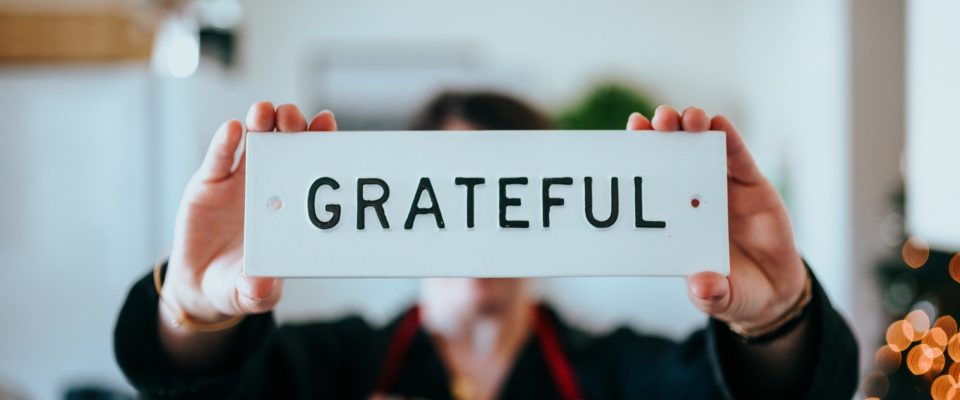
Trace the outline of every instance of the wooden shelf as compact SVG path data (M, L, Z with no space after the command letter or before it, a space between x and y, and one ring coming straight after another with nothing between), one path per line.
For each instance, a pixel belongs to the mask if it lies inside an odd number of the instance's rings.
M150 28L130 14L119 11L88 11L71 13L0 11L0 64L27 63L111 62L148 60L151 52L152 34Z

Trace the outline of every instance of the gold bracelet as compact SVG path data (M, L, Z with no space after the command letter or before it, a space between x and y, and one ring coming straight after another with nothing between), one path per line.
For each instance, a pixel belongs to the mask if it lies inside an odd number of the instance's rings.
M181 328L181 327L200 332L214 332L228 329L235 326L244 320L244 316L233 316L225 320L212 323L204 323L198 322L191 317L183 310L166 301L162 295L162 286L161 271L164 261L168 257L161 257L154 266L153 273L154 284L160 303L166 305L176 316L173 321L174 327Z
M809 273L805 273L805 280L803 290L797 301L792 305L790 309L775 320L771 322L756 328L746 328L739 324L734 322L727 323L729 329L745 340L750 341L763 338L765 336L775 332L795 320L801 316L812 299L813 295L812 290L812 280Z

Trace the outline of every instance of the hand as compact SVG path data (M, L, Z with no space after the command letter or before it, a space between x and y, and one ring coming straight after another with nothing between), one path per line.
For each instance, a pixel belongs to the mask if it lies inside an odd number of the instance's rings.
M278 279L266 277L247 277L242 274L245 176L245 153L234 156L244 137L243 127L239 121L233 119L223 124L214 136L201 166L191 179L182 198L176 220L175 234L162 294L165 300L174 304L194 320L205 323L221 321L233 316L267 312L276 306L281 296L282 282ZM336 124L333 114L328 111L319 112L309 124L296 106L288 104L279 106L276 111L270 102L259 102L251 107L246 118L247 129L257 132L335 131Z
M651 121L636 112L627 121L627 130L685 131L698 132L709 130L725 131L726 136L730 263L730 277L713 272L701 272L687 278L689 296L697 308L722 321L737 323L748 329L759 327L782 317L802 294L807 272L795 245L788 215L779 194L768 180L762 175L750 154L741 136L731 123L723 116L708 117L703 110L690 107L679 113L673 108L660 106Z

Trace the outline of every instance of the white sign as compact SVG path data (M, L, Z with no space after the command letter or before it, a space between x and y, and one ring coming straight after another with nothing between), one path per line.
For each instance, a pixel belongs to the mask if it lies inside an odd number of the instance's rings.
M489 277L660 275L687 275L702 271L729 272L725 139L722 132L668 133L609 131L441 131L417 132L250 133L247 145L244 273L251 276L305 277L407 277L440 276Z

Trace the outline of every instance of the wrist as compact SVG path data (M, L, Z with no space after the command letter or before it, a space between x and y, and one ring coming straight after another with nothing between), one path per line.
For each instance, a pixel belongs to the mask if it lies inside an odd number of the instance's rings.
M737 334L740 338L746 342L766 341L773 337L778 337L790 331L799 324L806 314L808 308L813 296L812 285L812 279L805 270L804 275L805 279L801 291L795 300L793 300L787 308L771 320L759 323L739 322L728 322L727 325L731 331Z
M777 270L776 278L767 277L769 289L762 290L757 287L748 307L743 307L736 317L723 319L728 323L735 323L740 326L749 329L757 329L771 324L781 319L801 302L807 291L811 289L813 279L804 260L794 250L791 255L784 255L770 265L758 266L762 269Z
M158 298L159 315L162 323L168 327L204 332L210 332L228 329L242 321L243 316L232 316L218 311L204 299L202 295L184 295L184 284L177 285L178 280L176 274L170 274L169 278L165 277L168 263L159 262L154 269L154 283Z

